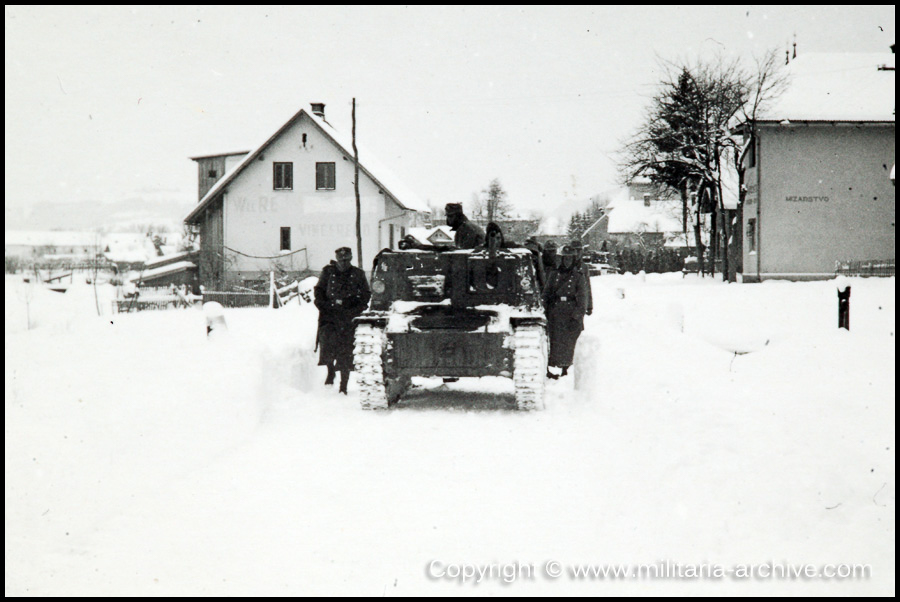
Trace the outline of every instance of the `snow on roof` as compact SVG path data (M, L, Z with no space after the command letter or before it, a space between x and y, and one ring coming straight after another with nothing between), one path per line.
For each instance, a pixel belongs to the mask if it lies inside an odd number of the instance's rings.
M364 146L357 143L360 160L360 168L365 171L389 193L403 208L424 212L430 212L428 205L412 191L392 172L372 155ZM318 125L352 158L352 138L334 128L323 119L311 113L305 113Z
M811 53L802 55L792 61L787 68L790 83L787 91L764 112L760 121L873 121L894 122L895 100L894 53ZM886 65L890 70L878 69Z
M203 154L189 157L189 159L197 161L197 160L210 158L227 157L241 156L249 154L252 151L238 151L234 152L216 153Z
M212 187L189 214L185 217L184 221L192 220L249 164L267 147L304 114L308 118L349 157L353 157L352 146L352 139L335 129L323 119L301 108L295 115L285 123L261 145L249 153L220 179ZM406 187L396 176L380 163L362 146L357 144L360 159L359 164L361 170L365 173L404 209L425 212L431 211L426 203Z
M629 201L617 200L609 205L609 218L608 233L660 232L679 232L683 230L681 217L682 209L680 201L649 201L650 206L645 206L644 201L627 200Z
M128 249L122 250L105 252L104 256L111 261L116 262L137 263L146 262L150 255L147 251L139 249Z
M432 238L436 232L440 231L452 242L454 239L454 234L451 228L445 225L441 225L430 228L418 227L409 228L407 232L422 244L434 244Z
M192 254L197 253L194 251L184 251L176 253L168 254L161 256L155 257L147 261L145 264L147 268L151 268L158 264L176 259L185 258Z
M88 247L101 245L101 239L98 233L78 231L10 231L5 231L5 245L10 246L79 246Z
M193 269L197 266L193 263L185 261L182 261L156 268L145 270L139 274L132 277L130 280L134 281L151 279L156 277L189 269Z

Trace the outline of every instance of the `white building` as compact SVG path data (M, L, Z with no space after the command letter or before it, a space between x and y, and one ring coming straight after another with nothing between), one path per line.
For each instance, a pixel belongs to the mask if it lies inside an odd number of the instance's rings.
M219 289L261 278L274 269L300 273L308 270L317 272L333 259L335 248L346 246L354 250L354 263L361 265L357 253L353 150L350 138L335 130L324 118L324 104L312 104L312 111L302 109L252 152L196 157L202 181L216 180L206 191L204 181L198 186L203 198L184 220L198 228L200 235L200 280L209 289ZM429 207L359 145L360 171L359 189L361 206L362 268L367 269L378 251L386 247L394 248L409 228L423 225L429 213Z

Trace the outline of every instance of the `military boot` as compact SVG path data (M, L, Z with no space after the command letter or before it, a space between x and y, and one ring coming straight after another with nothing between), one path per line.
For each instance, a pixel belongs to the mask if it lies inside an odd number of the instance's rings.
M349 379L350 371L346 370L342 370L341 372L339 389L339 393L348 394L347 388Z

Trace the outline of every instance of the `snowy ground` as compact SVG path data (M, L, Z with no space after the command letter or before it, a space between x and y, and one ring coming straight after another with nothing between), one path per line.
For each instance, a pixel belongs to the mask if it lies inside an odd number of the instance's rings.
M354 399L323 388L324 372L312 366L315 312L311 307L227 310L228 336L207 341L203 312L194 309L110 316L109 291L102 288L99 318L91 287L75 285L64 296L6 278L5 343L6 595L248 595L252 594L467 595L732 595L895 594L894 279L852 279L851 332L837 330L835 282L728 285L689 276L595 276L595 314L588 319L580 348L585 390L574 390L572 377L550 383L545 412L512 412L512 383L500 378L446 384L427 380L392 412L362 412ZM868 565L871 575L862 579L765 578L767 562L772 574L802 565ZM568 570L588 564L652 565L669 578L577 579ZM676 579L735 565L757 565L762 578ZM492 576L451 579L462 566L494 568Z

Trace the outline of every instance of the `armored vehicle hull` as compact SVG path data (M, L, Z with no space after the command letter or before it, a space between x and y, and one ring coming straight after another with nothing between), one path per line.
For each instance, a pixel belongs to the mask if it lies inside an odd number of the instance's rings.
M530 253L526 250L511 249L494 252L458 251L443 252L411 251L382 252L376 264L372 285L373 295L369 310L356 319L355 362L363 409L386 408L396 402L408 387L412 376L463 377L500 376L511 378L515 384L517 406L522 410L542 409L547 358L546 323Z

